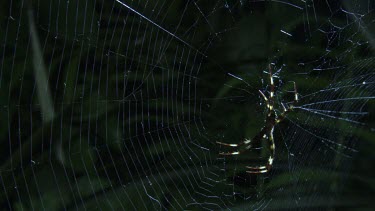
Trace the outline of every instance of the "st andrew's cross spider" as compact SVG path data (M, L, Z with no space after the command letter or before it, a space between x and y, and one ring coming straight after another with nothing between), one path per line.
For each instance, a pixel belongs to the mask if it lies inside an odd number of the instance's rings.
M247 150L251 149L252 143L259 142L262 140L268 140L269 144L270 155L265 165L257 166L245 166L248 170L245 172L252 174L258 174L265 173L269 172L272 167L275 156L275 144L273 135L274 127L279 123L284 120L289 112L293 110L294 104L298 102L298 95L296 86L295 82L291 82L294 84L294 100L290 104L286 106L282 103L283 111L281 114L277 115L274 109L275 99L274 101L275 89L271 65L269 65L269 74L270 82L269 89L270 89L268 98L261 90L258 90L261 95L265 101L267 110L267 116L265 122L265 126L263 126L259 133L255 135L252 139L247 139L237 144L231 144L217 141L216 143L223 146L232 147L236 148L236 151L224 152L220 152L219 155L227 156L231 156L238 155L242 153Z

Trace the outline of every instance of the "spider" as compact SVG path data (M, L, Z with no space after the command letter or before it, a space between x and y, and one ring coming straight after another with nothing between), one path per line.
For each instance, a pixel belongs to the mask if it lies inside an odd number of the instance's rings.
M279 115L275 112L274 107L275 101L274 103L275 88L272 71L271 65L267 67L269 68L270 85L269 97L267 98L265 94L260 90L258 90L261 95L265 101L267 109L267 116L265 122L265 126L263 126L259 133L255 135L252 139L247 139L237 144L232 144L220 142L216 142L217 144L229 147L233 147L237 149L237 151L225 152L220 152L219 155L227 156L231 156L238 155L251 148L252 147L251 142L259 142L262 140L268 140L269 142L270 155L268 159L266 164L259 166L245 166L248 170L245 172L252 174L260 174L269 172L272 167L273 162L275 157L275 144L273 135L274 127L285 119L287 114L293 110L294 106L298 101L298 95L296 86L295 82L291 82L294 84L294 100L286 107L282 102L281 104L284 111Z

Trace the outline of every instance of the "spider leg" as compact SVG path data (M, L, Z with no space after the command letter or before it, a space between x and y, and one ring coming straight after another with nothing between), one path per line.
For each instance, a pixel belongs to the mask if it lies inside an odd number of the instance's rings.
M284 120L286 117L287 113L289 113L292 109L292 107L285 108L284 106L284 112L283 112L279 115L278 116L275 120L275 124L277 124Z
M294 95L295 93L294 103L297 103L299 98L298 97L297 87L295 82L293 80L294 88Z
M272 69L271 65L269 64L270 83L270 94L269 99L267 103L267 106L269 110L268 115L269 116L271 116L272 111L273 113L274 101L274 97L275 87L273 78Z
M248 173L252 173L256 174L261 173L267 173L271 168L273 163L274 155L274 149L270 156L266 165L262 166L250 167L252 166L247 166L245 167L250 170L246 171Z
M217 142L219 141L215 142L220 145L222 145L230 147L237 147L241 144L230 144L222 142Z
M284 112L279 115L276 119L276 124L277 124L283 120L284 120L287 114L288 113L294 109L294 105L298 102L299 99L297 89L296 83L293 81L289 81L294 84L294 98L293 102L291 102L289 106L285 107L283 103L280 104L283 106Z
M250 139L246 139L238 144L231 144L223 142L216 141L216 143L222 145L232 147L238 147L242 145L250 144L251 140Z
M269 65L269 69L270 83L270 95L268 99L265 94L260 90L258 90L261 95L264 99L266 103L268 110L268 116L271 116L272 110L273 112L274 100L274 91L275 89L273 77L271 65Z
M242 153L251 147L250 142L251 144L251 140L249 139L245 139L244 141L238 144L232 144L221 142L216 141L218 142L216 142L217 144L229 147L239 147L243 145L250 145L245 148L246 149L236 151L226 152L220 152L219 155L225 155L223 156L232 155L237 155Z
M244 152L246 150L241 150L239 151L225 152L219 152L219 155L228 156L234 155L238 155Z
M272 69L271 65L269 65L270 82L270 98L273 98L274 96L274 91L275 87L273 78Z
M250 173L257 174L266 173L272 168L273 162L275 155L275 144L273 134L273 129L275 128L272 128L270 132L268 134L268 139L270 142L270 155L267 161L266 165L253 167L249 166L245 166L250 170L245 172Z
M265 95L261 90L258 90L266 102L268 102L268 99Z
M281 102L281 104L283 108L284 112L288 110L286 108L284 104L284 103Z
M234 155L238 155L244 152L249 148L250 148L250 146L248 147L244 148L246 149L236 151L224 152L219 152L219 155L227 156Z
M294 81L290 81L292 84L293 82L294 88L294 92L293 90L294 94L294 97L293 104L297 103L299 99L297 89L296 83Z
M251 169L245 172L253 174L258 174L267 173L269 170L270 169L266 167L268 166L264 166L252 167L246 166L246 168Z

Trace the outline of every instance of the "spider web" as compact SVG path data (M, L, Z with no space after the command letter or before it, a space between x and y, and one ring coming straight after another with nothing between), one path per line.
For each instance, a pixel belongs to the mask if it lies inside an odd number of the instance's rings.
M46 2L10 1L1 3L0 93L1 105L1 165L0 170L1 206L16 210L107 209L164 209L276 209L321 208L351 206L368 207L371 201L367 187L374 183L372 172L367 170L373 157L375 80L374 33L374 2L366 0L341 3L337 1L200 1L127 1L123 0L105 1L72 1L54 0ZM274 108L279 116L283 111L283 106L294 106L284 121L276 125L273 132L276 146L274 165L269 173L258 175L246 174L246 166L264 165L269 155L269 142L253 143L252 148L238 156L220 156L219 152L231 150L215 142L237 143L255 136L265 124L266 110L265 103L258 90L269 95L269 64L271 64L276 87ZM293 81L296 85L299 101L293 105Z

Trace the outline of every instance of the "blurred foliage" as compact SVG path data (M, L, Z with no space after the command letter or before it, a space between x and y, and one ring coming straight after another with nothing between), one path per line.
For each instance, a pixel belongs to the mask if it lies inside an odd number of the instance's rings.
M273 63L278 76L276 93L279 111L282 101L293 98L291 83L296 82L301 97L323 89L336 89L341 86L351 86L366 79L374 83L373 24L374 19L373 5L367 5L369 1L357 1L354 5L331 1L328 9L326 3L308 1L303 10L286 4L264 1L129 2L131 8L155 22L150 22L115 1L34 1L0 2L0 25L4 33L1 33L0 124L1 150L0 182L3 190L0 191L1 206L14 210L69 210L78 209L131 210L134 209L203 209L199 203L205 202L205 208L218 209L226 206L233 209L329 209L373 208L371 198L375 193L375 181L371 163L374 159L374 99L359 103L348 101L325 108L337 111L356 111L361 106L370 114L357 120L365 123L365 127L337 120L324 119L317 115L297 110L275 129L277 161L270 175L249 175L242 171L250 163L262 163L268 152L266 143L259 143L262 150L253 150L243 156L224 159L216 155L223 150L214 143L218 141L237 143L244 138L256 135L264 123L265 107L258 90L267 91L269 76L266 73L268 64ZM364 86L312 95L303 99L305 104L329 99L375 96L375 91ZM359 151L346 159L347 148L330 149L331 146L303 128L311 129L316 134ZM350 20L341 8L349 11L361 11L367 15L361 19L367 28L358 29L357 21ZM203 185L214 180L210 191ZM180 40L166 33L167 30L182 39ZM363 4L373 8L363 12ZM281 29L293 35L292 37L280 31ZM47 78L37 72L42 70ZM362 43L354 48L353 43ZM232 77L228 73L243 79Z

